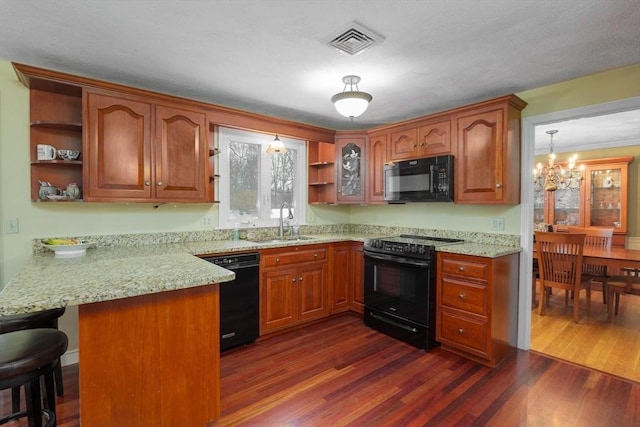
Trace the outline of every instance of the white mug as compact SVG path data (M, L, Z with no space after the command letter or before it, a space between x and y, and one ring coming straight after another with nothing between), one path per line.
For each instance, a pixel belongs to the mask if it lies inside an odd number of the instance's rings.
M42 144L38 144L37 147L37 159L40 160L52 160L56 158L56 150L53 146Z

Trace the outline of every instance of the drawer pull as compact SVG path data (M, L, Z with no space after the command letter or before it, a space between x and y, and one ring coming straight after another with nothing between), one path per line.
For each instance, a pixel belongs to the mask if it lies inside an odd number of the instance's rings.
M464 300L466 297L467 296L463 293L460 293L459 295L459 299Z
M317 258L318 256L318 255L316 252L314 255L314 258Z
M276 258L276 262L279 263L280 262L280 258Z
M465 330L463 328L459 328L458 331L459 334L461 335L465 333Z
M465 271L465 267L464 266L461 266L457 269L461 272L464 272Z

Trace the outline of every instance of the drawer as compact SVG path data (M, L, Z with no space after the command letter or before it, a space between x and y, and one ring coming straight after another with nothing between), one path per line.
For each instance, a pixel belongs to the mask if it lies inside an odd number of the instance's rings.
M488 275L489 267L488 263L482 262L476 262L469 260L447 258L442 257L441 270L442 274L456 275L464 277L480 279L487 279Z
M267 254L262 256L262 267L274 267L301 263L313 261L322 261L326 260L326 248L318 248L316 249L306 249L294 252L287 252L272 254Z
M440 310L440 316L439 320L440 324L439 330L441 336L437 338L443 343L449 344L478 355L485 357L487 356L487 340L488 326L485 322L457 316L444 310Z
M468 282L463 282L452 278L442 277L441 293L441 305L480 315L487 316L487 294L485 285Z

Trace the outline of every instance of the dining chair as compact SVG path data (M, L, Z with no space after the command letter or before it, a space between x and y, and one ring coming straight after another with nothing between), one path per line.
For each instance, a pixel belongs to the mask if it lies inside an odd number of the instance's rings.
M608 281L608 301L610 301L608 315L609 321L613 319L613 314L618 315L620 294L629 294L640 295L640 268L621 268L622 275L616 276L611 276Z
M585 234L571 233L535 232L536 243L539 262L540 286L538 309L539 314L542 314L545 302L549 303L549 291L552 287L565 290L565 304L568 304L568 291L573 293L573 314L574 322L579 323L579 304L580 290L586 289L587 316L590 314L591 287L591 277L582 277L582 265Z
M567 229L569 233L579 233L586 234L585 242L585 246L602 248L605 249L610 249L612 241L614 228L587 228L572 226L568 226ZM607 266L587 263L583 265L582 273L591 277L592 282L600 283L601 287L603 302L605 305L607 302L607 282L609 275L608 276Z

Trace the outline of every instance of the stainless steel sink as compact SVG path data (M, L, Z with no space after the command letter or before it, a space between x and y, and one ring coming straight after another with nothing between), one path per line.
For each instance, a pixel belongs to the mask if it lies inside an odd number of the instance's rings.
M248 239L246 240L255 243L263 243L267 244L269 243L292 242L296 242L313 240L317 239L316 237L306 236L286 236L282 237L276 237Z

